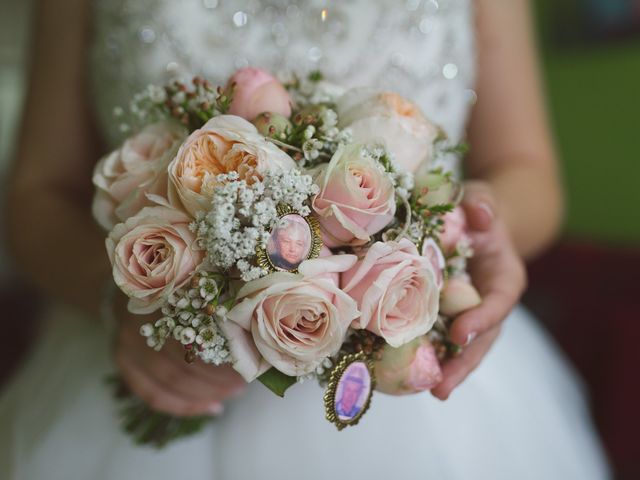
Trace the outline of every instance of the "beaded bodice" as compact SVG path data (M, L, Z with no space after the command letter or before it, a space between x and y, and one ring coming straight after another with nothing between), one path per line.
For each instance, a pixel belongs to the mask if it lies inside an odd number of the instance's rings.
M133 94L151 83L163 83L174 78L186 79L195 74L205 75L215 83L223 83L233 70L247 65L264 67L276 73L322 70L327 78L347 86L370 85L395 91L413 100L454 139L462 137L469 108L473 102L474 56L471 0L124 0L95 0L94 5L94 40L91 52L91 68L95 107L103 130L112 143L120 139L112 114L114 107L127 105Z

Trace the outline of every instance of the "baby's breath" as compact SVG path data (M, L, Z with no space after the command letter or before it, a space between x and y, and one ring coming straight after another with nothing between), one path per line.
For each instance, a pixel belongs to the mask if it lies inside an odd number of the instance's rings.
M205 362L218 365L232 361L226 340L219 326L219 322L226 320L226 308L218 302L224 293L226 282L219 273L202 271L197 273L189 286L178 290L172 294L162 308L162 317L152 324L148 323L143 325L140 330L141 335L147 338L147 345L159 351L164 345L167 339L172 338L180 342L185 348L193 350L194 354Z
M216 267L226 271L236 266L243 281L251 281L267 274L266 270L256 264L255 258L258 248L266 246L270 233L279 217L277 207L281 204L289 206L303 216L308 216L311 212L308 205L310 197L317 192L318 187L313 184L311 176L303 174L297 170L268 173L263 180L249 184L244 180L239 179L236 173L224 174L217 176L209 211L200 213L192 225L201 245L207 252L207 261Z

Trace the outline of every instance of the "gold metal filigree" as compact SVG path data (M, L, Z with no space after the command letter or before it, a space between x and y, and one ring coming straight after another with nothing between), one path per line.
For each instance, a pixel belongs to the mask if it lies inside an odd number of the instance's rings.
M374 366L373 362L362 350L361 352L344 355L333 369L330 375L328 384L324 396L324 401L326 418L340 430L348 426L353 426L357 424L369 408L373 391L375 387L376 381L374 374ZM367 368L370 379L369 391L367 397L358 414L348 421L340 418L336 410L336 395L339 383L342 377L350 365L360 362Z
M318 257L323 245L320 230L320 225L317 219L310 215L305 217L289 205L281 204L277 206L278 220L289 215L297 215L304 219L309 228L311 241L309 251L304 260L314 259ZM258 265L262 268L270 272L283 271L293 273L298 273L297 267L293 269L284 269L274 264L267 251L264 246L259 246L256 251Z

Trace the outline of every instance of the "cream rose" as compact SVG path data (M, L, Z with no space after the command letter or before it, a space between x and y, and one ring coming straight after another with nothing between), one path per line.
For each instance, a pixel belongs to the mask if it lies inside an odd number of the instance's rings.
M154 204L147 195L167 196L166 168L188 133L185 128L172 122L160 122L148 126L124 142L122 147L103 157L95 166L92 180L96 189L92 206L93 215L100 225L107 230L112 229L114 225L136 214L141 208Z
M419 204L428 207L445 204L459 204L462 199L463 189L461 184L453 179L450 174L442 172L433 171L429 164L423 163L419 167L414 177L414 187L413 194Z
M355 88L346 92L337 102L337 110L340 128L348 128L352 131L354 142L365 143L382 140L390 152L394 154L397 164L406 171L414 173L422 162L430 162L433 154L433 143L440 133L439 129L427 119L417 106L397 94L388 92L381 92L368 88Z
M341 283L344 291L356 301L361 312L361 317L352 324L354 328L366 329L382 337L393 347L399 347L428 332L437 319L439 306L439 292L436 275L430 261L419 254L415 245L407 239L403 239L398 242L375 242L356 265L342 275Z
M221 325L230 343L230 347L234 360L234 367L247 381L251 381L272 366L289 376L298 376L310 373L327 357L337 353L343 342L350 324L359 315L355 301L339 288L339 273L348 269L357 261L354 255L338 255L304 261L299 267L300 274L274 273L246 284L239 292L239 302L228 314L228 321Z
M193 132L183 144L168 168L169 184L169 199L174 206L181 204L187 212L194 216L197 211L207 209L216 180L217 175L236 171L241 178L250 183L263 177L268 171L286 170L295 168L296 164L288 155L260 135L254 125L235 115L221 115L210 120L200 129Z
M129 298L129 310L134 313L146 314L157 310L171 293L189 281L191 275L204 258L204 252L196 248L196 238L189 228L190 218L182 212L166 207L146 207L135 216L115 226L106 239L106 247L113 269L113 277L116 284Z
M324 243L329 247L365 245L371 236L386 227L392 220L396 211L395 191L392 181L375 160L364 154L362 145L340 146L329 163L321 166L315 175L315 181L321 190L313 199L312 206L320 221Z
M454 317L464 312L481 304L482 300L478 292L471 283L470 279L466 276L457 276L447 281L442 292L441 309L442 313L447 316Z

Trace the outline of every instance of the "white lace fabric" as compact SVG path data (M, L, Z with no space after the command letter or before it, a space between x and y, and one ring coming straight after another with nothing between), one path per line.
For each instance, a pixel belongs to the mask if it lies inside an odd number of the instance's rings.
M328 79L347 86L373 86L405 95L416 103L455 140L462 138L470 104L475 100L472 13L469 0L265 0L164 0L102 0L95 2L95 38L91 60L95 103L101 125L113 144L122 138L112 113L115 106L127 107L132 95L150 83L161 84L176 78L185 80L197 73L221 85L235 69L246 66L261 66L276 73L293 72L301 74L320 69Z

